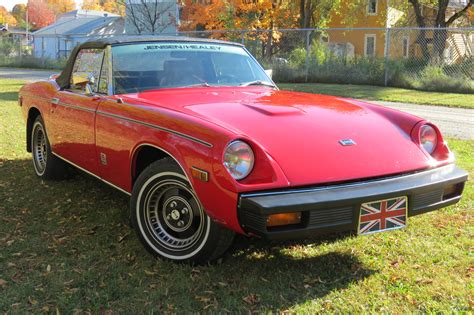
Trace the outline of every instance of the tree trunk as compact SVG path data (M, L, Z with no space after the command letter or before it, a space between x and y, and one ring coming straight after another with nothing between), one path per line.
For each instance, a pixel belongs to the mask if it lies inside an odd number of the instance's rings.
M310 28L311 26L312 17L313 11L313 5L312 0L300 0L300 24L301 28Z
M435 55L435 61L437 64L441 64L443 60L443 57L446 45L447 35L447 31L444 29L434 30L433 39L433 48ZM435 22L435 27L440 28L447 28L446 21L446 11L448 7L449 0L438 0L438 10Z
M474 0L469 0L466 5L462 10L456 12L446 21L446 14L449 4L449 0L438 0L438 12L436 18L435 26L443 29L435 30L433 37L433 45L438 61L442 61L444 57L444 52L446 48L446 44L448 37L448 31L446 28L450 27L453 22L462 16L473 6Z
M436 62L439 64L443 62L444 57L444 53L448 36L448 32L447 30L443 28L444 29L435 30L433 36L433 47L436 59Z
M427 42L426 31L422 28L419 33L416 41L420 46L422 53L424 59L427 60L430 58L430 54L428 48ZM423 28L427 27L426 26L426 25L423 14L422 13L421 6L418 0L408 0L412 5L413 7L418 27Z
M305 12L306 14L305 7L305 0L300 0L300 26L301 28L305 28L306 22L306 17Z
M465 14L474 4L474 0L468 0L464 8L456 12L446 21L446 14L449 4L449 0L438 0L437 13L434 26L441 29L433 31L433 47L436 59L439 62L443 60L444 53L448 36L448 32L446 28L450 27L452 23ZM407 0L412 4L418 26L422 28L426 27L425 17L423 16L419 0ZM418 36L417 41L422 50L423 56L426 60L430 58L430 54L428 50L427 43L426 32L425 30L421 30Z

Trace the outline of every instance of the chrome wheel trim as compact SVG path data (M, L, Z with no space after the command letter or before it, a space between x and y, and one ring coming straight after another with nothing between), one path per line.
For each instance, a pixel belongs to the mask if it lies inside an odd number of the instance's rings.
M194 214L191 205L186 199L179 196L173 196L167 199L166 199L161 210L165 225L175 232L184 232L191 226L193 222L193 218Z
M32 138L32 144L33 164L36 172L38 176L42 176L45 172L47 164L47 140L43 125L39 122L36 122L33 127Z
M205 213L198 199L192 190L180 181L176 180L165 179L164 182L157 182L150 190L148 186L161 177L167 177L171 176L180 178L187 181L187 178L182 174L171 172L165 172L155 175L148 179L142 186L137 197L136 208L136 214L139 231L148 245L157 253L164 257L175 260L184 260L192 257L198 253L205 245L209 236L211 223L210 219ZM157 208L160 202L151 198L160 198L162 195L153 196L157 189L163 186L162 183L170 183L170 181L187 191L193 198L198 208L192 210L194 215L198 214L200 219L198 231L189 237L181 239L172 238L169 230L166 230L165 221L160 221L152 222L153 213L149 211L150 209L160 213ZM145 208L142 223L141 216L141 203ZM166 251L157 247L156 243L163 247ZM142 198L146 198L144 202L141 202ZM148 236L152 236L152 241Z

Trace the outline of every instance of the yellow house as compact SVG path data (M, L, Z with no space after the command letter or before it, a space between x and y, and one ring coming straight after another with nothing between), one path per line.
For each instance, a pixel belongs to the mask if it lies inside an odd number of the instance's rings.
M330 19L329 28L351 28L346 30L330 30L327 35L329 43L347 43L353 46L354 55L373 57L384 57L386 30L369 29L372 28L387 28L387 0L368 0L366 8L360 9L350 8L351 1L347 0L347 5L342 4L341 9L338 13L332 13ZM352 30L352 28L365 28L363 29Z
M329 28L337 28L327 31L327 42L332 45L337 44L344 44L352 47L353 54L357 56L376 57L380 58L384 57L387 49L391 58L423 57L422 49L418 41L419 30L393 29L387 32L386 28L390 28L400 26L417 27L414 13L411 5L406 5L403 12L397 2L402 0L368 0L365 7L351 8L351 0L345 0L340 11L331 14L331 21L328 25ZM454 62L459 59L474 52L474 38L471 32L458 32L453 28L448 35L444 57L446 61ZM435 7L422 6L423 14L428 21L435 18L437 12ZM433 52L433 31L426 31L426 44L429 51ZM456 11L463 0L451 1L448 10L448 16ZM389 34L390 42L385 41ZM432 26L433 23L426 23Z

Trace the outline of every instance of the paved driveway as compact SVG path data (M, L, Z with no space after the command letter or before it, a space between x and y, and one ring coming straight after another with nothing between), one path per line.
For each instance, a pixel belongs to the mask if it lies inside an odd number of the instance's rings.
M407 112L426 119L432 122L439 127L443 135L445 136L462 139L474 139L474 109L469 109L445 107L440 106L422 105L398 103L393 102L371 101L373 103Z
M440 106L420 105L378 101L378 102L371 101L371 102L410 113L426 119L437 125L445 136L463 139L474 139L474 109L465 109L444 107ZM54 70L36 70L22 69L0 68L0 78L11 78L32 81L48 78L52 74L59 72Z
M35 81L43 79L47 79L51 74L59 73L59 70L42 70L22 69L4 68L0 67L0 78L6 78L23 80L30 81Z

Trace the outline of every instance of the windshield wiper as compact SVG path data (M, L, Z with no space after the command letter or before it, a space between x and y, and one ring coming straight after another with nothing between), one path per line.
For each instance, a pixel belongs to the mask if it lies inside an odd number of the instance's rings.
M245 87L255 85L267 86L275 88L276 86L273 84L265 81L259 80L254 80L256 81L252 81L240 84L240 86Z
M211 87L211 85L210 84L206 82L204 82L200 83L194 84L183 86L181 86L185 88L192 87Z

